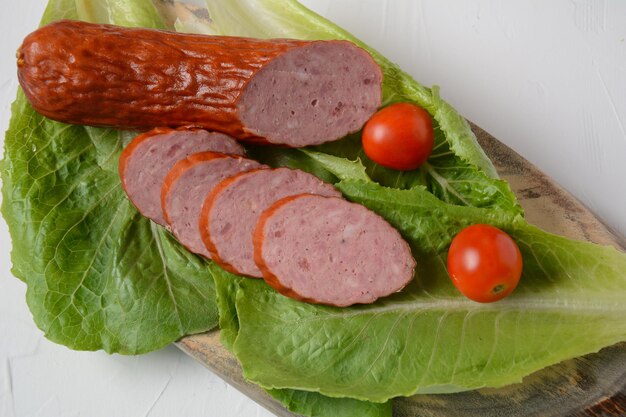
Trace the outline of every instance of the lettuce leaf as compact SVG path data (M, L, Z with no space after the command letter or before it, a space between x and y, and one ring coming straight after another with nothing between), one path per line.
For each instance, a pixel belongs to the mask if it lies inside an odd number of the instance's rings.
M322 395L316 392L312 392L289 389L269 389L265 391L275 399L283 404L289 410L299 415L314 417L391 417L392 413L391 402L381 404L347 398L333 398ZM231 274L212 264L211 268L215 281L218 297L218 304L220 312L220 339L224 346L231 351L239 331L239 325L235 303L235 298L238 294L237 289L240 282L248 279Z
M330 397L346 397L377 402L418 393L446 393L486 387L498 387L521 381L523 377L546 366L591 352L626 339L626 304L626 255L612 248L574 241L546 233L528 224L522 217L493 209L459 207L438 200L423 187L401 190L383 187L371 181L353 177L363 168L344 159L323 157L327 166L343 180L337 184L347 198L360 203L382 215L407 238L418 261L416 279L401 292L370 305L336 308L306 304L282 296L263 283L253 280L237 280L229 308L237 311L238 331L231 348L242 364L246 378L266 388L289 388L319 392ZM452 285L445 268L446 252L450 239L464 227L474 223L489 223L504 229L518 242L524 258L523 276L515 293L498 303L480 304L465 298Z
M122 26L135 27L142 27L160 29L165 29L164 24L155 6L151 1L111 0L100 0L96 1L88 0L75 0L75 5L79 19L85 21L101 23L110 23Z
M185 335L205 331L217 325L217 312L213 280L203 260L191 254L162 229L139 215L122 190L117 171L118 156L124 144L133 137L133 133L62 124L42 117L32 109L20 90L12 109L12 118L6 135L4 160L2 164L2 213L8 224L13 243L12 258L14 275L28 283L27 300L35 321L50 340L78 350L103 350L127 354L136 354L158 349ZM86 17L99 19L113 17L108 22L136 26L160 27L160 18L150 1L116 0L97 4L98 12ZM84 18L73 0L51 0L45 12L41 24L62 18ZM116 16L125 16L119 22Z
M268 394L281 403L289 410L297 415L311 417L392 417L392 402L380 403L376 403L348 398L334 398L325 396L316 392L288 389L268 389Z

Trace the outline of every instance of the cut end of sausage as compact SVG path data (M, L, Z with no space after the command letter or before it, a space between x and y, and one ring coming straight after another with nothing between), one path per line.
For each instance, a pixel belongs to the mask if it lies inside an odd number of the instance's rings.
M237 106L240 118L247 131L264 138L270 143L298 147L318 144L339 139L350 133L360 130L381 104L382 92L382 73L379 66L366 51L347 41L320 41L288 50L274 59L256 74L247 85L241 95Z
M337 198L304 194L286 198L278 201L263 213L254 233L255 260L262 271L266 282L284 295L304 301L342 307L357 304L372 303L377 299L399 291L409 283L413 276L416 264L409 246L395 229L380 216L360 205Z
M240 144L230 137L221 133L211 132L205 130L185 127L177 129L163 128L157 128L138 136L125 148L120 157L119 166L120 179L123 187L131 201L143 215L163 226L167 225L162 210L160 197L162 184L167 174L177 161L197 152L209 151L240 155L244 155L244 149Z
M210 254L205 245L200 234L199 223L202 205L207 195L223 179L241 172L264 167L258 162L250 159L211 152L204 152L191 155L176 163L163 182L161 193L161 200L164 214L170 226L173 235L186 247L193 252L211 258Z
M316 177L303 171L284 168L257 170L241 173L224 180L214 188L205 201L200 226L203 239L214 260L224 268L234 273L261 278L263 274L254 261L253 233L262 212L278 200L288 196L306 193L338 197L342 196L333 186L322 181Z

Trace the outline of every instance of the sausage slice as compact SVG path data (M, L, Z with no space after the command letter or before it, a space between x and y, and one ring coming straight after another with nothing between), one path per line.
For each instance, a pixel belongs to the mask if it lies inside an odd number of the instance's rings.
M240 155L244 155L244 149L237 141L224 134L199 129L183 127L175 130L168 128L157 128L136 137L121 153L119 163L119 174L123 187L131 201L143 215L163 226L167 225L162 213L160 197L162 182L169 171L177 161L191 154L204 151L212 151Z
M176 238L191 251L209 258L211 257L202 240L199 229L199 219L203 202L206 196L220 180L244 171L263 167L259 162L246 158L211 152L195 153L176 163L164 180L161 192L161 200L164 216Z
M158 126L179 126L190 125L223 132L238 139L300 147L338 139L361 128L381 104L382 90L382 73L380 67L366 51L347 41L306 41L283 39L268 40L199 35L62 20L40 28L27 36L18 52L18 78L28 100L37 111L52 119L75 124L143 129Z
M254 262L252 235L261 213L279 199L292 195L307 193L338 197L342 196L332 185L325 183L316 177L303 171L284 168L257 170L241 173L221 181L206 198L200 220L200 229L203 240L214 261L233 273L262 278L262 272Z
M412 279L416 264L409 246L395 229L380 216L360 205L337 198L305 194L281 199L263 212L254 233L255 259L267 283L283 294L302 301L343 307L359 303L371 303L377 299L401 290Z

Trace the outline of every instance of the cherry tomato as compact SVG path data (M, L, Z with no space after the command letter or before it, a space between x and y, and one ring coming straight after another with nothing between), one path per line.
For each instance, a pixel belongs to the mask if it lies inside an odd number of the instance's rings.
M509 295L516 287L521 276L522 268L522 257L518 246L510 236L498 228L489 225L477 224L464 228L453 240L449 250L447 262L449 274L455 286L467 297L478 302L485 303L499 300Z
M409 103L397 103L378 111L365 125L362 137L363 148L367 156L375 162L386 167L398 170L411 170L415 169L425 162L432 152L434 141L434 133L431 118L427 111L420 107Z

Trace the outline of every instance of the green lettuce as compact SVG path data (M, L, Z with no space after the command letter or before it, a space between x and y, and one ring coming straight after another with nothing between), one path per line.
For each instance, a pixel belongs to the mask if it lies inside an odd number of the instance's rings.
M230 309L236 313L238 329L235 339L230 341L233 351L242 364L245 377L265 388L291 388L318 392L330 396L382 402L394 397L425 393L447 393L486 387L499 387L517 382L530 373L563 360L596 351L626 338L626 255L612 248L574 241L546 233L527 223L521 216L494 209L462 207L440 201L422 187L405 190L384 187L363 178L360 163L320 155L330 169L343 179L336 185L348 199L358 202L382 215L407 238L418 262L416 277L402 292L368 305L345 308L335 308L302 303L280 295L263 283L255 280L242 280L231 283ZM445 264L447 248L452 237L464 227L476 223L488 223L506 230L518 243L524 259L524 271L519 286L511 296L494 304L480 304L467 299L454 288L447 274Z
M291 411L299 415L314 417L392 417L391 401L382 404L348 398L331 398L318 393L291 389L266 389L267 393ZM231 274L212 264L210 268L214 276L218 297L218 303L220 314L220 339L226 348L232 351L239 329L239 325L234 297L238 294L237 287L245 278Z
M123 0L74 0L76 10L78 19L85 21L99 23L109 23L122 26L135 27L142 27L158 29L165 29L165 26L155 6L151 1Z
M217 325L214 283L204 261L189 252L171 237L168 232L139 215L122 190L117 168L119 154L125 143L132 138L133 133L62 124L45 118L34 111L20 90L12 109L12 118L5 139L5 152L2 164L2 213L8 224L13 243L12 258L14 275L28 283L27 301L36 323L50 340L80 350L103 350L127 354L136 354L158 349L185 335L209 330ZM101 22L138 26L161 27L160 18L151 2L113 1L98 3L96 13L83 17L74 0L51 0L45 12L42 25L61 18L97 18ZM125 16L119 22L116 16Z

